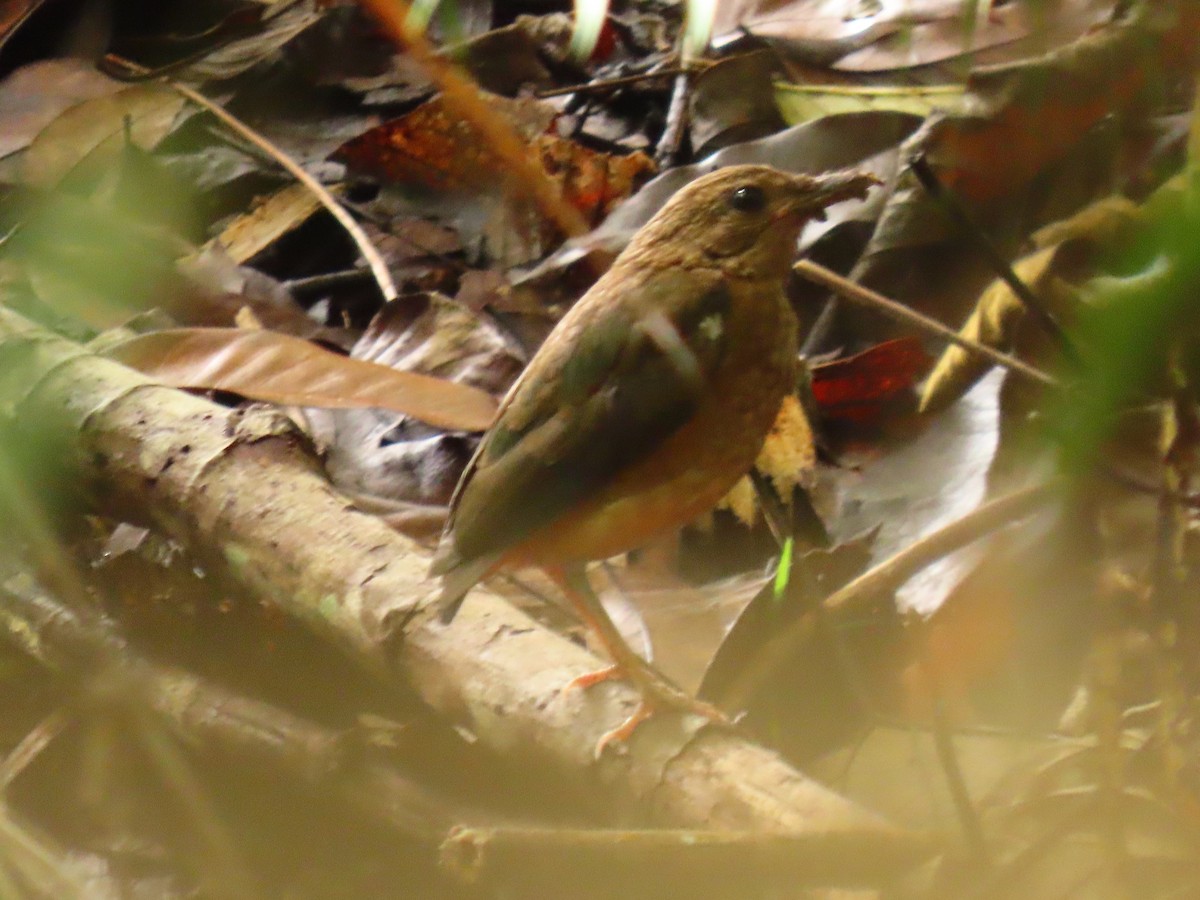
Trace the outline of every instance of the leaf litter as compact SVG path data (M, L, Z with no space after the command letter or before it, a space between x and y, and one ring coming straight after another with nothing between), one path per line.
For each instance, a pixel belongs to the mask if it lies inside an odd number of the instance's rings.
M593 230L567 242L410 58L393 54L358 9L300 3L146 25L177 52L143 60L201 85L332 185L380 250L405 295L384 306L346 236L272 161L227 136L161 82L121 83L59 60L18 68L0 87L0 109L17 109L4 148L5 231L0 270L10 306L77 337L100 337L115 357L233 405L241 398L298 407L332 479L363 508L391 509L396 525L431 539L479 432L546 332L643 223L685 182L716 166L758 161L805 173L863 167L888 184L864 204L847 204L802 237L803 252L986 343L1056 372L1065 363L1021 303L907 169L919 153L1058 321L1088 334L1087 409L1114 428L1088 430L1045 396L967 353L792 285L802 320L814 324L808 389L787 405L759 461L765 494L744 481L707 523L612 565L607 593L636 645L688 688L726 697L780 633L812 620L805 651L735 704L752 733L897 822L985 836L973 855L948 852L906 887L912 896L1065 896L1073 883L1096 897L1123 881L1178 895L1189 888L1190 751L1196 624L1185 599L1194 579L1192 333L1161 327L1133 391L1128 368L1104 368L1123 346L1103 316L1137 308L1167 320L1193 269L1170 227L1188 219L1189 179L1145 199L1180 157L1145 135L1193 106L1196 12L1186 4L1138 4L1116 17L1110 3L730 3L718 12L725 58L694 74L680 105L676 76L640 77L674 65L679 16L653 7L612 4L590 60L569 56L569 17L471 3L446 52L491 91L485 102L519 132L529 157ZM1052 435L1056 426L1100 435L1101 462L1075 479L1054 510L946 555L909 580L840 611L822 603L1010 488L1084 457L1082 446ZM485 774L489 764L421 711L405 708L406 727ZM131 826L119 835L184 883L191 879L152 830ZM657 175L651 162L675 109L688 109L677 165ZM320 855L311 877L296 875L291 894L314 898L346 868ZM248 624L252 657L293 638L258 622ZM519 804L482 778L472 782L483 802L507 815ZM449 877L426 862L411 867L438 896L455 896ZM284 670L328 671L320 654L292 646ZM246 646L215 652L223 678L246 670ZM166 596L197 594L189 566L176 562ZM791 530L792 571L777 579L779 519ZM341 723L310 694L283 691L287 703ZM359 870L348 880L365 896L394 895ZM401 736L405 764L429 778L429 761ZM116 619L133 629L140 618L128 584ZM143 633L138 639L168 658L182 641ZM136 41L114 19L113 50L135 56ZM564 617L509 586L527 607L558 626ZM145 201L156 193L190 215L165 215ZM1144 244L1154 239L1172 251L1157 269ZM355 682L348 703L358 709L370 692ZM537 795L539 814L569 805ZM177 196L150 186L185 181ZM94 521L100 539L120 524ZM4 731L7 754L23 734Z

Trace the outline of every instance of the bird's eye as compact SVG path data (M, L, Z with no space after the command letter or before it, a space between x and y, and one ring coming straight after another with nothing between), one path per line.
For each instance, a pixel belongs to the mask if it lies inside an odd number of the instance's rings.
M767 199L763 189L753 185L744 185L735 189L730 196L730 205L737 211L747 213L754 213L762 211L766 205Z

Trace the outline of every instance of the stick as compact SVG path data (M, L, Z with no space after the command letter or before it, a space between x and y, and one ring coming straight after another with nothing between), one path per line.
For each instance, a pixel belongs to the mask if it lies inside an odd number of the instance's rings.
M683 75L689 72L688 68L679 66L617 78L600 80L537 92L535 96L540 99L544 99L576 93L592 93L616 89L649 80Z
M1078 365L1080 361L1078 353L1059 323L1024 281L1017 276L1009 262L1001 255L987 235L971 218L964 207L941 182L923 155L919 154L909 160L910 167L918 181L930 196L941 205L963 233L985 259L993 270L1005 283L1072 363Z
M845 299L875 309L892 318L962 347L1024 377L1044 385L1059 386L1059 380L1017 358L962 336L952 329L872 290L857 284L810 260L802 260L794 265L793 269L797 274L834 292Z
M383 297L387 301L395 300L399 294L385 262L361 227L328 190L279 148L217 104L195 90L173 80L163 82L189 100L207 111L240 136L269 156L316 196L321 203L348 233L367 262ZM134 72L147 71L135 63L110 54L106 60L114 65L125 67Z

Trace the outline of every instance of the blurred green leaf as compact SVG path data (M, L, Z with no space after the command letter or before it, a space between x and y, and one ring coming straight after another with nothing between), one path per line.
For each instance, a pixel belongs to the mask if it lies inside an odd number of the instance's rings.
M866 87L834 85L805 85L777 82L775 86L775 99L781 114L788 125L794 125L836 114L877 111L894 111L926 116L935 111L946 111L959 107L965 91L960 86Z

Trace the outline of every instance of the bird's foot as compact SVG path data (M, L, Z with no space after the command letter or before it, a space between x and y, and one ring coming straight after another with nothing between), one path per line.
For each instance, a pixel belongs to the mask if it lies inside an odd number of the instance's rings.
M613 664L600 669L585 673L572 679L560 690L563 695L578 689L584 689L615 678L620 678L624 676L624 670L619 666Z
M622 744L631 737L637 726L651 717L654 711L653 705L643 699L638 705L633 714L615 728L604 733L598 740L594 749L594 758L599 760L610 743Z
M624 743L634 732L638 726L657 712L665 710L699 715L716 724L729 725L731 720L719 709L690 695L648 665L640 662L629 666L612 665L574 678L563 689L563 694L577 688L585 688L615 678L624 678L632 682L641 695L641 700L632 715L619 725L601 736L595 748L595 755L598 759L608 745Z

